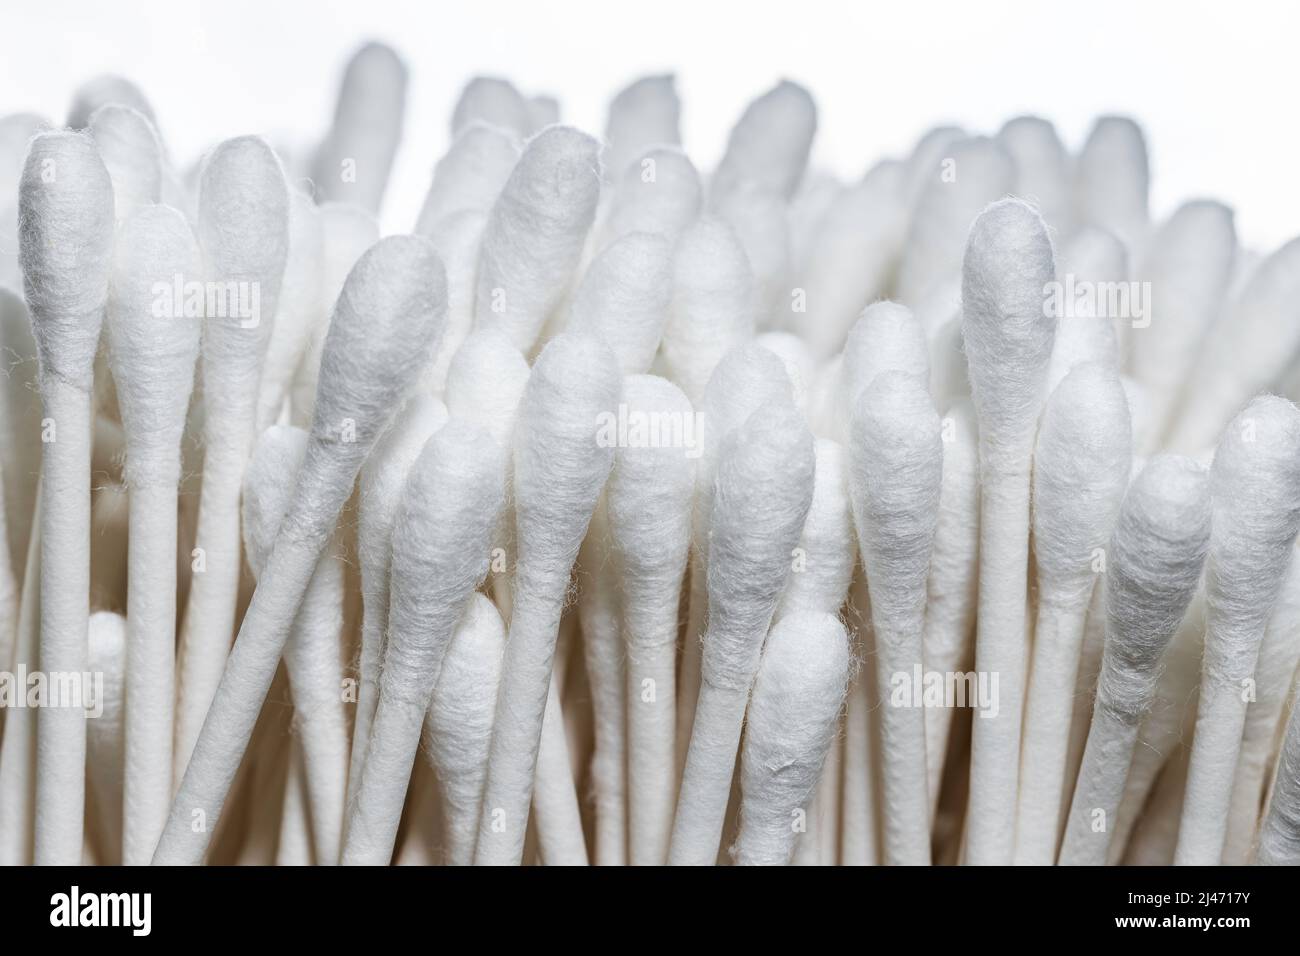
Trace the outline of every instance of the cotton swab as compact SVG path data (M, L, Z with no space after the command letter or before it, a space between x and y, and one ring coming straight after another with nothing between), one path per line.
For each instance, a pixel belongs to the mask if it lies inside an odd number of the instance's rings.
M922 646L923 665L926 672L951 673L964 669L972 654L978 584L979 513L978 432L974 411L968 399L953 405L942 420L943 457L942 480L927 589L927 600ZM925 708L927 776L932 818L935 813L954 714L953 707Z
M1300 528L1300 410L1284 399L1263 395L1246 406L1228 426L1215 455L1210 481L1214 517L1206 575L1207 602L1205 651L1195 733L1175 859L1177 865L1219 865L1228 823L1227 818L1247 706L1255 700L1254 681L1260 643L1290 560L1293 543Z
M1070 177L1070 160L1052 122L1038 116L1021 116L1009 120L998 132L996 140L1009 154L1015 166L1013 193L1036 207L1049 227L1059 235L1068 235L1072 230L1073 214Z
M486 576L490 561L490 544L504 501L504 469L501 449L486 431L471 423L452 419L432 436L412 467L393 530L390 610L378 705L369 734L359 785L349 807L343 863L386 865L392 856L402 806L425 719L448 645L473 593Z
M667 321L673 286L673 257L671 244L661 236L644 233L629 233L610 244L591 263L574 298L567 327L571 331L599 336L612 348L625 375L642 374L651 367Z
M802 86L783 79L772 89L749 104L730 132L725 153L714 173L710 186L711 197L715 198L746 184L788 200L794 193L804 175L817 125L817 110L811 94Z
M1059 319L1048 371L1047 392L1049 396L1074 367L1082 363L1093 362L1118 372L1120 368L1120 339L1116 327L1117 319L1107 314L1109 307L1100 294L1067 303L1064 292L1058 308L1052 303ZM1058 257L1057 280L1061 289L1075 288L1099 290L1127 281L1128 259L1123 245L1112 235L1094 227L1084 227L1071 237Z
M477 593L472 596L445 655L426 722L426 752L436 771L443 798L447 864L464 867L472 862L480 803L484 786L505 638L505 626L489 598Z
M1300 865L1300 708L1293 708L1287 727L1280 757L1277 766L1273 792L1268 811L1260 834L1256 858L1257 863L1263 865Z
M613 449L597 442L600 413L611 414L618 402L621 379L613 353L596 339L562 334L549 342L537 359L521 402L514 449L514 486L518 547L511 622L496 713L475 861L478 865L514 865L520 862L552 667L556 636L569 574L613 461Z
M119 232L106 327L109 355L127 439L125 478L130 494L126 693L126 765L123 861L126 865L148 865L165 822L171 798L175 663L177 492L181 470L180 447L200 348L201 318L185 312L181 302L163 318L154 313L158 285L171 286L174 276L197 276L201 268L198 248L184 215L166 206L146 205L124 223Z
M88 671L102 680L97 699L86 702L99 714L87 723L87 757L86 778L93 815L91 829L97 836L101 864L115 863L122 859L123 798L124 778L124 680L127 667L128 639L126 620L114 612L97 611L88 620Z
M1137 274L1151 283L1152 330L1131 336L1130 363L1132 372L1148 391L1156 438L1162 435L1181 398L1200 344L1221 311L1236 257L1236 236L1232 209L1211 200L1197 200L1183 204L1153 235Z
M476 323L482 325L500 324L520 350L527 353L537 341L547 317L565 294L582 252L584 242L595 216L600 187L598 145L592 137L568 127L551 127L530 140L491 211L482 242L477 280Z
M452 136L458 136L473 123L482 122L511 132L519 139L525 139L535 131L533 112L528 102L516 88L507 80L495 77L474 77L464 88L454 108L451 126Z
M427 239L397 235L378 242L353 267L334 313L321 362L321 384L309 443L292 502L241 628L213 705L176 798L154 864L200 863L281 655L288 632L321 551L364 460L393 415L393 409L416 380L436 346L445 316L445 280L441 264Z
M33 530L33 506L38 484L41 453L41 405L39 397L37 349L27 308L20 295L0 285L0 341L4 342L0 356L0 406L4 413L0 418L0 479L3 483L5 518L8 535L5 542L16 578L21 582L29 539Z
M658 233L673 242L698 215L702 204L702 188L699 173L686 155L679 148L660 146L647 151L615 178L607 212L600 231L600 248L631 232Z
M964 130L955 126L945 125L930 129L917 141L905 162L906 168L904 192L909 208L915 208L929 185L946 167L945 161L953 158L951 154L954 145L970 137Z
M236 601L241 567L239 512L240 481L255 438L259 374L273 322L288 249L289 198L279 161L266 143L257 137L243 137L223 142L206 160L201 181L197 230L206 282L221 283L228 294L224 314L205 317L202 342L205 453L195 550L199 559L189 592L180 639L174 775L177 781L187 764L221 677L235 628ZM227 285L234 282L247 308L237 307Z
M899 679L911 680L914 669L922 666L922 638L927 580L939 505L943 456L939 420L927 391L925 379L903 371L886 371L878 375L854 401L849 480L860 551L869 590L876 645L877 678L882 705L881 715L885 813L884 818L885 860L890 865L927 865L931 863L925 742L924 711L916 702L896 699Z
M0 865L29 865L33 857L33 824L35 797L37 732L36 717L31 708L19 708L7 714L3 727L3 747L0 751L0 809ZM31 666L38 661L38 644L40 628L41 527L38 522L31 530L20 601L14 652L14 666ZM38 486L35 503L39 514L41 496Z
M860 182L844 190L826 214L815 235L796 283L806 294L807 315L797 317L800 333L807 337L813 356L824 361L842 348L844 337L865 306L882 294L895 271L907 229L910 210L903 194L904 164L886 160L873 167Z
M20 186L19 242L25 293L38 350L40 386L45 419L56 440L45 442L42 469L42 510L40 668L47 673L81 674L86 670L89 575L89 472L93 362L103 318L111 266L114 215L112 183L92 139L85 135L64 132L39 134L31 143ZM43 708L38 718L35 857L38 864L74 865L81 859L84 809L85 717L78 707Z
M1038 589L1038 604L1021 750L1020 783L1017 804L1015 862L1019 865L1052 865L1056 858L1062 798L1067 786L1067 758L1074 693L1088 604L1099 573L1105 569L1104 556L1129 479L1132 455L1127 401L1117 373L1097 362L1076 365L1049 397L1039 426L1033 470L1033 527Z
M415 232L430 237L438 224L453 214L466 211L488 212L505 186L520 156L520 145L509 131L481 122L476 122L469 125L458 134L445 154L435 166L432 181L417 220Z
M788 203L785 197L751 183L738 183L726 192L712 195L710 206L713 212L732 227L741 245L754 276L757 299L757 322L760 329L776 328L783 324L785 313L795 310L796 300L790 289L790 256L787 217Z
M1103 116L1096 121L1074 165L1074 195L1076 223L1081 226L1097 226L1117 236L1133 254L1141 245L1149 225L1148 201L1149 185L1149 168L1146 144L1142 131L1132 119L1120 116Z
M815 461L812 436L796 409L787 400L765 403L724 441L719 455L709 536L708 584L709 598L708 624L703 640L702 679L671 838L669 860L671 865L710 865L718 852L745 709L768 627L790 572L790 560L811 503Z
M1300 656L1300 561L1296 560L1297 549L1293 548L1289 567L1261 643L1255 678L1256 701L1248 709L1234 782L1223 859L1224 865L1244 865L1251 862L1251 850L1256 838L1280 728L1284 726L1284 716Z
M298 733L295 760L300 766L310 820L311 844L318 865L336 865L343 831L348 759L348 729L341 688L342 663L340 652L344 594L343 565L338 555L327 553L320 557L293 623L283 656L293 698L295 728ZM278 530L288 509L292 486L285 480L299 472L308 441L307 433L291 426L273 426L260 437L244 479L243 508L245 550L254 575L261 578Z
M842 708L850 666L848 640L841 622L832 614L796 611L776 623L766 641L748 710L741 769L742 796L739 833L733 851L737 865L786 865L794 851L796 815L806 811L833 737L838 715Z
M130 108L111 104L99 108L89 119L89 130L96 143L114 186L115 214L118 221L124 221L142 205L156 203L160 200L163 169L162 147L151 123L144 115Z
M980 519L980 568L976 670L999 675L999 716L974 721L967 835L967 862L978 865L1007 863L1013 854L1014 822L1008 808L1014 805L1017 792L1022 703L1028 652L1025 619L1031 450L1055 331L1056 320L1044 304L1044 291L1055 276L1052 245L1040 216L1020 200L1001 200L981 214L970 231L963 272L963 333L980 433L981 510Z
M656 376L634 375L624 380L623 399L630 421L643 421L649 430L658 422L660 439L656 442L649 431L645 441L619 448L606 493L609 524L622 597L622 626L626 658L628 849L631 865L661 865L666 862L676 793L676 643L680 592L689 549L695 472L691 449L671 440L672 427L682 427L692 413L688 399L676 386Z
M323 229L319 210L307 195L295 189L289 192L289 217L288 250L274 322L266 348L259 386L257 422L259 432L276 423L280 416L295 373L305 354L325 312L322 294Z
M344 72L331 129L315 158L313 178L323 200L353 202L373 215L379 214L395 155L401 139L406 96L407 72L405 65L393 49L381 43L364 44L351 58Z
M1294 321L1300 297L1300 237L1280 247L1253 270L1247 282L1206 334L1188 380L1197 384L1186 389L1185 400L1167 435L1166 446L1186 454L1198 454L1217 441L1226 423L1256 392L1273 386L1300 350L1300 325Z
M86 81L75 91L65 125L72 130L82 130L87 128L94 113L104 105L119 105L132 109L140 113L156 127L156 118L151 105L138 86L125 78L114 74L101 74Z
M675 78L670 74L642 77L620 91L610 103L605 133L607 144L606 165L616 180L651 147L679 145L681 141L680 128L680 103L675 88Z
M361 638L358 665L358 681L346 802L350 803L358 785L369 736L371 722L378 701L380 672L388 627L393 529L410 470L431 436L447 422L448 411L437 399L417 393L411 396L388 431L381 438L361 469L358 514L357 542L363 599Z
M789 614L799 612L837 613L847 597L852 577L857 545L849 496L849 462L844 446L832 440L820 438L815 440L815 474L811 503L792 564L792 572L775 613L775 620L779 621Z
M999 200L1013 190L1014 164L1004 148L995 141L978 136L954 143L937 168L928 169L925 187L918 201L903 249L896 286L896 296L905 304L917 308L930 297L944 293L947 287L957 283L962 264L963 243L973 223L987 204Z
M1205 470L1188 459L1160 454L1151 459L1126 494L1111 542L1106 591L1106 641L1090 729L1058 860L1061 865L1102 865L1105 861L1141 722L1153 699L1163 653L1190 603L1205 559L1211 524L1209 489Z

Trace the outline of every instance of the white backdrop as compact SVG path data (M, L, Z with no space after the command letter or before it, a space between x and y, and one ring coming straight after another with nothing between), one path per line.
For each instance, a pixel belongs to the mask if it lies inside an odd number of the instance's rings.
M384 217L389 231L411 228L434 161L445 146L451 109L464 80L477 72L509 76L528 93L549 92L561 98L564 120L601 133L606 101L622 84L645 72L675 71L682 99L685 146L703 169L715 163L731 123L747 100L784 75L810 87L819 102L821 121L813 163L851 177L884 154L905 152L924 129L943 121L991 133L1008 117L1028 110L1053 118L1070 148L1078 148L1095 114L1126 111L1144 123L1153 156L1153 211L1161 216L1190 196L1215 196L1237 207L1239 233L1247 244L1268 249L1300 232L1299 3L1246 0L1219 3L1121 0L1066 2L892 0L888 3L815 0L407 0L141 0L106 3L89 0L5 0L0 65L0 113L28 109L61 119L76 84L97 71L121 72L138 82L152 100L173 154L186 164L219 138L255 131L305 146L329 123L340 67L359 40L377 37L397 47L412 69L406 136Z

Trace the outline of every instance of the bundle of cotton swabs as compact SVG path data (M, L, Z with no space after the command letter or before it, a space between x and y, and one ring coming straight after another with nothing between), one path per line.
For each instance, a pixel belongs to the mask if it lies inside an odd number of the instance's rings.
M1300 708L1291 707L1300 653L1300 411L1283 396L1300 394L1300 239L1264 257L1239 247L1229 207L1197 199L1152 222L1144 134L1129 118L1102 117L1075 153L1043 118L1016 117L991 137L943 126L851 183L808 168L817 108L805 88L783 81L743 110L717 167L704 176L682 147L673 77L640 78L612 99L603 138L560 124L558 102L482 77L463 88L422 209L386 210L414 232L381 237L377 217L401 138L408 70L391 48L369 43L347 64L332 125L307 164L252 134L218 143L185 175L175 164L147 98L127 80L103 76L79 88L64 129L29 113L0 119L2 411L0 542L0 860L12 864L1059 864L1300 862Z

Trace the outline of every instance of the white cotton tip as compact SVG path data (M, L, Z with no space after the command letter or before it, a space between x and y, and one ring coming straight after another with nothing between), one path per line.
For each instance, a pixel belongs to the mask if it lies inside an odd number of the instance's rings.
M708 590L709 616L703 651L702 678L706 685L733 691L747 691L756 673L763 641L791 570L791 553L797 545L812 500L815 471L814 441L808 427L790 401L767 402L725 439L720 449L709 534Z
M797 407L808 413L811 388L816 376L816 363L805 341L797 335L787 332L764 332L755 337L754 342L777 356L782 362L791 385L791 395Z
M519 587L537 588L540 594L551 594L566 581L600 494L613 463L614 449L597 440L602 417L615 413L620 394L622 377L612 351L597 339L567 333L553 338L537 357L520 403L513 452L518 548ZM523 580L526 573L545 580Z
M361 469L358 511L358 551L362 564L362 573L367 578L377 577L385 583L380 592L386 592L392 530L409 471L430 437L444 425L449 418L447 408L436 398L417 392L411 396L388 430L382 436Z
M861 394L882 372L892 370L905 372L916 377L929 387L929 351L924 331L909 308L893 302L883 301L867 307L850 332L844 348L844 359L840 375L842 394L841 411L846 421Z
M374 216L355 204L342 202L327 202L319 205L322 230L322 264L321 269L322 299L325 309L332 312L346 279L361 255L380 238L379 225Z
M1198 361L1193 365L1178 418L1167 437L1170 447L1194 455L1215 442L1228 419L1254 394L1275 385L1300 349L1300 237L1287 243L1260 263L1201 343Z
M537 131L560 122L561 116L561 104L556 97L546 94L538 94L528 98L529 113L533 131Z
M1076 221L1082 226L1096 226L1111 232L1122 240L1131 251L1144 239L1148 224L1149 167L1144 134L1139 126L1127 117L1103 116L1096 121L1075 164L1074 196Z
M1235 262L1236 238L1232 209L1212 200L1196 200L1183 204L1153 236L1137 271L1137 278L1151 283L1150 328L1134 328L1130 337L1129 366L1134 376L1147 388L1153 400L1153 413L1162 431L1181 395L1201 342L1221 312Z
M472 593L486 577L490 559L490 540L504 505L504 453L485 430L469 422L451 419L430 438L411 469L393 529L390 609L381 688L380 711L388 702L417 706L422 717L439 674L445 649Z
M778 621L789 615L805 612L837 614L848 593L857 552L848 488L848 457L843 446L837 442L819 437L815 442L815 472L812 500L792 563L792 572L775 615Z
M415 236L391 236L380 240L361 257L350 273L338 301L323 348L318 393L311 430L313 439L336 446L342 458L355 464L349 472L349 484L372 446L389 422L429 362L443 332L446 315L446 280L443 267L430 240Z
M31 143L23 171L19 197L19 251L23 274L25 295L36 340L42 385L58 380L88 393L91 388L94 359L101 329L111 267L114 235L114 200L111 180L91 136L70 131L39 134Z
M308 435L304 430L290 426L273 425L264 431L258 440L243 478L242 519L244 547L254 578L260 578L270 556L281 524L288 510L294 491L295 479L301 468L308 444Z
M849 482L865 572L870 584L873 622L881 639L912 634L918 659L931 551L934 539L942 478L943 450L940 422L923 379L898 369L880 373L854 400Z
M1292 546L1300 525L1300 410L1283 398L1265 395L1252 400L1227 427L1214 457L1210 478L1214 517L1206 579L1208 633L1206 643L1203 679L1234 686L1241 680L1253 677L1259 643L1289 562Z
M449 864L468 865L472 859L479 807L483 792L506 634L500 614L490 600L481 594L473 594L447 649L426 722L426 751L436 771L445 804L446 834Z
M475 422L487 429L504 449L511 447L519 405L530 376L530 369L526 360L502 330L490 326L474 331L467 337L450 364L445 395L448 410L452 416Z
M795 613L779 621L768 636L746 717L746 731L741 760L741 800L739 837L732 851L737 865L788 865L793 854L797 830L795 823L809 814L809 804L834 736L848 681L850 668L849 642L843 626L833 613Z
M118 105L132 109L140 113L156 127L156 118L151 105L139 88L132 82L121 76L106 74L94 77L82 84L74 94L66 125L73 130L81 130L87 128L94 113L104 105Z
M761 327L772 327L781 323L800 303L790 288L791 255L789 246L788 203L786 198L748 183L742 183L713 198L712 210L732 227L741 243L754 275L757 295L758 321Z
M32 113L13 113L0 117L0 195L5 203L11 203L17 194L25 157L31 140L38 134L49 130L52 126L45 117Z
M575 296L570 313L569 330L602 338L614 352L624 374L639 374L649 370L662 337L672 297L673 250L668 240L660 236L644 233L631 233L612 243L590 265Z
M512 132L520 141L531 135L534 130L532 111L528 102L509 80L492 77L474 77L464 88L454 109L450 128L454 137L476 122L482 122Z
M681 140L679 124L681 107L675 87L675 77L670 74L642 77L619 92L610 103L605 133L607 143L606 166L616 180L622 176L628 165L638 159L651 147L680 144Z
M1057 283L1048 297L1049 307L1057 317L1057 328L1048 375L1049 395L1076 364L1097 362L1117 370L1121 364L1116 324L1128 320L1110 315L1107 289L1121 288L1115 284L1127 282L1128 258L1123 244L1111 234L1093 227L1085 227L1073 235L1059 255L1057 267Z
M940 170L929 179L917 203L910 230L904 244L896 288L898 299L914 307L958 275L962 267L963 253L972 224L988 205L1008 195L1014 187L1015 165L1003 147L990 138L974 137L953 144L941 161Z
M815 357L825 359L841 348L848 330L866 305L881 296L894 275L910 217L910 205L903 193L907 169L902 162L887 160L875 165L858 184L840 192L823 217L803 261L804 265L795 284L805 292L807 314L793 317L791 324L808 342Z
M1274 778L1274 787L1267 816L1261 829L1255 861L1261 865L1300 865L1300 708L1293 705Z
M234 285L239 295L227 294L226 308L205 318L203 345L204 390L208 405L223 404L235 409L256 408L259 369L274 321L289 246L289 195L280 162L265 140L247 135L221 143L205 160L200 185L197 231L207 281Z
M691 511L699 437L694 431L695 419L691 405L679 388L665 379L650 375L630 375L624 380L622 402L626 407L630 429L636 427L643 438L620 445L606 491L611 534L624 573L624 593L644 601L677 604L691 530Z
M968 134L957 126L940 126L927 131L917 142L907 160L904 192L909 207L914 207L931 184L940 180L943 175L946 160L951 159L953 147L968 138Z
M1106 592L1107 628L1102 670L1097 689L1097 706L1125 724L1135 725L1145 715L1155 692L1161 656L1178 627L1196 589L1205 560L1210 534L1210 488L1206 469L1181 456L1159 455L1152 457L1125 495L1111 541Z
M680 236L675 254L673 300L661 348L670 376L695 404L699 402L712 372L724 354L753 335L757 294L753 274L741 243L727 223L711 216L702 216Z
M113 183L116 215L119 220L127 219L141 205L157 203L160 199L163 164L162 148L152 124L144 114L125 106L110 104L99 108L90 118L89 128Z
M313 179L322 199L353 202L374 214L378 214L387 186L394 158L401 140L408 76L405 64L392 48L381 43L371 42L362 46L349 61L343 75L330 131L315 158Z
M1134 453L1139 454L1144 450L1154 448L1158 439L1152 407L1152 401L1146 389L1131 376L1121 376L1121 382L1124 387L1129 407Z
M429 236L438 222L457 212L472 210L486 213L496 201L516 164L520 154L519 142L510 131L476 121L462 129L435 167L433 178L417 221L415 233Z
M615 178L607 216L603 228L602 241L607 244L631 232L657 233L675 242L678 236L698 216L702 202L702 185L698 171L681 148L662 146L647 151Z
M1086 607L1096 581L1097 561L1109 538L1130 476L1132 456L1130 421L1126 394L1115 369L1095 362L1076 365L1049 397L1039 425L1033 472L1033 528L1040 603L1050 603L1065 614L1080 615Z
M472 329L474 322L477 269L482 240L487 221L487 213L477 210L464 210L440 220L428 234L445 266L448 285L448 309L446 333L426 376L426 389L439 394L445 390L447 374L454 356Z
M725 153L712 179L711 192L720 196L746 182L788 200L793 195L805 172L817 124L816 105L808 89L783 79L778 85L749 104L731 131Z
M189 282L201 272L199 249L184 215L168 206L147 205L125 221L119 229L106 323L109 358L127 442L125 478L128 487L140 487L155 484L174 487L180 476L180 449L200 346L202 319L173 298L170 309L159 311L158 287L174 288L175 276Z
M963 269L963 334L974 401L979 416L982 445L992 453L1026 454L1041 405L1057 320L1044 309L1044 291L1055 275L1052 245L1042 219L1034 209L1018 199L1006 199L993 204L979 216L970 232Z
M771 402L793 402L793 390L791 381L781 360L768 349L755 342L749 342L730 350L717 365L705 389L700 404L703 452L700 467L701 498L711 500L714 474L722 445L728 436L741 427L758 408Z
M293 189L289 196L289 246L275 316L263 364L259 395L258 423L260 427L270 426L278 418L294 374L309 346L313 334L322 323L322 275L323 229L318 207L307 195Z
M998 133L996 139L1010 155L1015 165L1014 194L1037 208L1050 228L1059 235L1068 234L1072 223L1072 202L1069 158L1053 124L1048 120L1034 116L1021 116L1008 121Z
M599 143L574 128L550 127L531 139L491 211L480 253L476 306L477 324L501 324L521 351L532 349L549 315L568 290L595 215L600 190Z

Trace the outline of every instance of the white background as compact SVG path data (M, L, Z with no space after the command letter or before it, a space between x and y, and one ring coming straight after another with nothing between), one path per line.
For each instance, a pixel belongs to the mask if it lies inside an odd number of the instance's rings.
M883 154L905 152L926 127L954 121L974 131L993 132L1009 116L1032 111L1053 119L1070 148L1077 149L1096 113L1127 112L1144 123L1153 156L1153 211L1161 216L1190 196L1216 196L1237 207L1239 232L1247 244L1269 249L1300 231L1300 4L1281 2L1017 2L758 0L424 0L142 0L108 3L91 0L5 0L0 61L0 112L32 109L61 120L77 83L99 71L119 72L137 81L151 98L173 155L186 164L219 139L256 131L305 148L329 123L340 67L359 40L378 37L397 47L411 69L406 135L384 217L389 231L411 228L434 162L445 146L451 110L464 79L476 73L507 75L527 93L551 92L562 100L564 120L600 133L606 101L621 85L646 72L674 71L682 98L684 143L702 169L713 166L729 127L747 101L783 75L808 85L821 108L814 163L846 177L858 175Z

